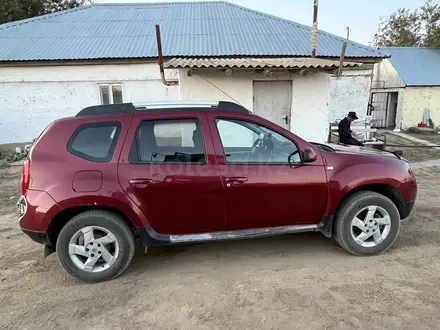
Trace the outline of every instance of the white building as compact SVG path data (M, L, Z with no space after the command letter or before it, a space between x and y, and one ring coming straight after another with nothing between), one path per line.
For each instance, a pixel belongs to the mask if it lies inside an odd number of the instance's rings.
M275 122L308 140L322 142L326 141L328 122L342 117L349 111L356 111L361 118L366 114L373 65L384 57L379 51L349 41L342 76L337 77L335 71L339 65L338 57L343 43L343 38L319 31L317 58L310 58L311 28L299 24L225 2L146 4L98 4L21 21L0 25L0 139L0 143L32 141L52 120L74 115L84 107L101 103L137 102L148 100L226 100L240 103L257 114ZM175 82L175 86L165 86L161 81L157 59L155 24L161 25L167 79Z
M435 128L440 126L440 47L434 48L412 47L387 47L380 50L391 57L376 64L374 70L374 75L371 92L371 102L374 108L372 115L377 127L404 129L415 127L420 123L424 123Z

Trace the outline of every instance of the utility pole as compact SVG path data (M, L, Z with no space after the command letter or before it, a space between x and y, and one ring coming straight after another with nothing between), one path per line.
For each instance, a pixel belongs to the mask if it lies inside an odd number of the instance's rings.
M337 74L338 77L342 74L344 61L345 56L348 43L350 34L350 31L348 26L347 25L345 29L346 33L346 40L343 42L341 54L340 58L340 62Z
M316 51L318 40L318 0L314 0L314 10L313 17L312 36L312 58L315 58L316 56Z

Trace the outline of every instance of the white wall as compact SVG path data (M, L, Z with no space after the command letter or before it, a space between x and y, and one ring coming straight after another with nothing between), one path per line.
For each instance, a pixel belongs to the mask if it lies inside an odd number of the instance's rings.
M367 112L367 109L370 93L372 74L372 70L363 70L349 71L347 70L339 77L332 75L330 81L329 101L328 105L329 113L329 121L333 122L337 119L342 119L346 116L348 112L353 111L357 113L359 119L364 119Z
M304 77L296 77L293 81L291 123L291 131L308 141L317 142L325 142L327 137L328 125L328 109L327 105L329 96L330 79L330 75L325 73L310 74Z
M123 87L123 94L124 102L133 102L147 100L179 99L179 87L166 87L159 81L159 72L157 64L97 65L67 66L4 67L0 67L0 143L19 142L27 142L38 136L41 131L55 119L74 115L84 107L101 103L98 85L105 83L121 83ZM177 71L167 71L169 75L177 77Z
M179 70L180 98L183 100L221 100L225 101L238 102L248 109L252 111L253 105L253 74L251 73L240 72L232 76L226 76L221 70L197 70L195 74L190 77L186 74L186 70Z
M372 89L396 88L400 88L405 86L403 81L389 59L385 59L380 62L374 65L373 79L372 84Z
M402 120L402 128L407 129L411 127L416 127L418 123L423 122L423 118L425 109L430 109L432 112L434 127L438 127L440 123L440 87L436 86L428 86L424 87L407 87L404 91L403 95Z
M193 76L188 77L185 70L180 70L179 74L180 84L180 95L182 99L219 100L237 101L252 111L253 107L253 80L292 80L292 88L291 131L307 140L318 142L325 142L327 138L329 121L333 121L338 118L344 118L349 111L356 111L361 119L365 116L367 108L372 74L372 70L358 70L344 71L342 77L336 77L323 72L313 73L303 77L295 74L287 73L276 73L271 77L266 77L260 74L238 71L232 76L227 76L219 70L197 70Z
M253 110L253 80L292 80L292 98L291 131L306 139L322 143L326 139L329 121L344 115L349 111L356 111L361 115L365 113L368 100L369 83L365 71L345 72L343 77L336 78L324 73L311 73L304 77L287 72L276 74L269 78L249 71L238 71L234 76L227 76L220 70L202 70L191 77L187 76L185 70L167 70L167 75L179 80L179 86L167 87L160 82L158 66L153 63L137 64L65 66L6 67L0 67L0 143L29 141L36 137L49 123L58 118L74 115L84 107L100 103L98 85L105 83L122 83L124 102L133 102L145 100L176 100L180 99L207 100L222 100L237 101L249 109Z

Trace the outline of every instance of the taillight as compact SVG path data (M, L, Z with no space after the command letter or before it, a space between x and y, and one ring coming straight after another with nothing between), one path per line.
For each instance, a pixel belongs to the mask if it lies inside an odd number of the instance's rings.
M22 168L21 185L21 193L24 195L27 191L29 187L30 175L30 163L29 159L26 159L23 164Z

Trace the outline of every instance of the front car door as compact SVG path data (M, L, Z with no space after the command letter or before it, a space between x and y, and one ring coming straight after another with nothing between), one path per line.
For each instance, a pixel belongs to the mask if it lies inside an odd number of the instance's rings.
M185 114L175 112L171 115L163 113L145 113L141 112L135 115L122 152L118 171L120 183L127 194L138 206L143 212L151 226L157 232L163 234L184 234L220 231L225 230L224 204L218 197L224 190L216 162L212 141L205 113L200 111L185 111Z
M232 116L220 116L213 114L207 114L212 134L221 176L226 190L225 198L226 226L228 230L234 230L269 227L309 224L319 223L324 213L327 199L327 181L323 162L317 150L318 158L314 163L302 163L301 148L292 138L292 134L263 119L258 119L253 116L240 115Z

